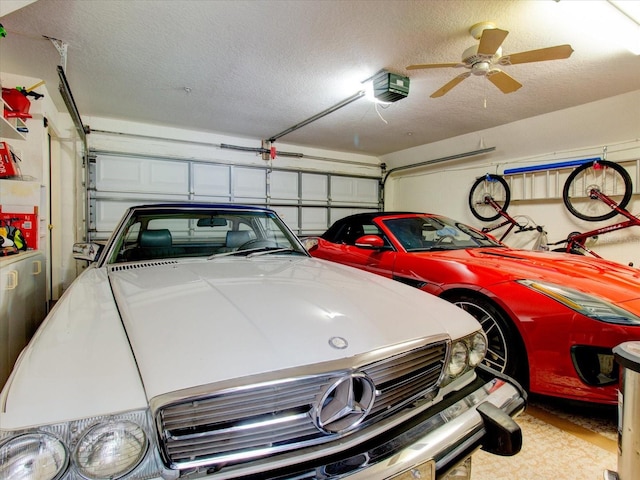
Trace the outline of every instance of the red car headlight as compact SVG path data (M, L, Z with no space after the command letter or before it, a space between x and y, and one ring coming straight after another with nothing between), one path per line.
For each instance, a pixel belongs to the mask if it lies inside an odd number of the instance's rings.
M517 280L518 283L550 298L583 315L593 319L608 323L624 325L640 325L640 317L600 298L566 287L545 282L530 280Z

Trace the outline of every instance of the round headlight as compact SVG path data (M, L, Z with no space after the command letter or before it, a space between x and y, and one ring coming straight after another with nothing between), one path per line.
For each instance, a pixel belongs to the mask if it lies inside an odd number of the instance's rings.
M0 446L0 478L15 480L57 480L67 468L69 457L63 444L55 436L45 433L32 433L18 436Z
M474 367L481 363L486 355L487 347L487 341L485 335L480 332L478 332L470 338L469 361L470 366Z
M454 377L460 375L466 368L468 364L468 350L464 342L458 341L452 345L450 363L449 361L448 371L449 375L454 376Z
M112 479L121 477L135 468L145 455L147 447L146 435L140 426L130 421L118 421L93 426L81 438L73 455L79 472L85 477L91 479Z

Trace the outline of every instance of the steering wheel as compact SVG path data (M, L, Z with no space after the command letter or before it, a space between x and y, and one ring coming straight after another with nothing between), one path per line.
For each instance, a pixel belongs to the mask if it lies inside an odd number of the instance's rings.
M451 235L442 235L436 240L435 244L438 245L442 243L445 243L444 240L449 238L450 242L445 242L448 243L455 244L455 237Z
M277 248L277 245L274 241L261 239L252 239L239 246L237 250L243 250L259 248Z

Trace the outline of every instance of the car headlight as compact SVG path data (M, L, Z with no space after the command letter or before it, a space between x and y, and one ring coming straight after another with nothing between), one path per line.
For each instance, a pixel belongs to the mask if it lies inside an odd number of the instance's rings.
M484 359L488 348L487 343L487 338L483 332L477 332L468 339L469 347L469 362L470 366L474 367L480 364Z
M54 424L42 425L29 429L12 431L0 429L0 479L23 480L59 480L63 478L94 480L117 480L125 477L129 480L142 480L152 478L167 478L167 472L157 452L150 411L146 409L93 417Z
M80 440L74 453L74 458L78 471L85 477L91 479L107 479L118 478L129 472L139 463L146 453L147 445L147 439L142 427L130 421L115 421L96 425L90 428Z
M462 341L457 341L452 344L451 353L450 359L447 371L448 374L453 377L456 377L462 373L466 369L468 365L469 353L466 344Z
M448 365L441 386L445 385L469 371L473 369L483 361L487 350L487 339L483 331L477 331L471 335L452 342Z
M311 251L313 248L318 246L319 241L317 237L307 237L300 240L307 251Z
M583 293L571 288L544 282L524 279L516 282L553 299L571 309L583 315L593 319L608 323L624 325L640 325L640 317L615 305L591 295Z
M54 435L39 432L19 435L2 444L0 448L0 478L16 480L54 480L59 478L66 469L69 461L68 453L64 446Z

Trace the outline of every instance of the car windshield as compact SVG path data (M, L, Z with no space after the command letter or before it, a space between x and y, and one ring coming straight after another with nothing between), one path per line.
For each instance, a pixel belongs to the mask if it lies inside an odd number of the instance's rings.
M141 260L171 259L193 257L215 258L221 256L237 255L296 254L306 255L306 252L296 237L272 211L231 209L163 208L154 209L142 208L134 210L113 238L108 263L118 263Z
M444 217L415 216L384 220L385 225L403 247L408 251L419 251L452 250L479 247L488 247L501 246L498 242L470 227L454 220Z

